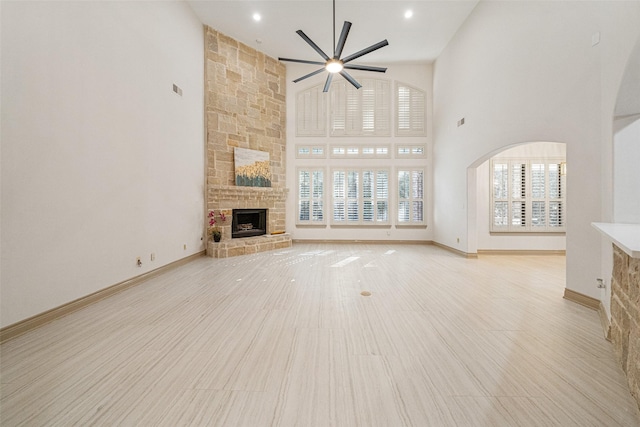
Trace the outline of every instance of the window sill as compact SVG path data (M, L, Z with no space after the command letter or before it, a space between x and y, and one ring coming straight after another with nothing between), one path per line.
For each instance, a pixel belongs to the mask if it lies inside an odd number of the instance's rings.
M380 229L381 228L391 228L391 224L369 224L355 223L351 224L347 223L348 224L338 223L332 223L330 228L376 228Z
M550 236L565 236L567 231L510 231L504 230L506 231L490 231L490 236Z

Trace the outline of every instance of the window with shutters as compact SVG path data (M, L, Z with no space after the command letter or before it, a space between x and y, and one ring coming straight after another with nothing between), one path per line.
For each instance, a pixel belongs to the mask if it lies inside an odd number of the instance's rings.
M324 191L324 169L300 168L298 171L298 205L297 224L325 224Z
M398 170L398 218L398 225L419 225L424 224L425 220L424 215L424 170L420 169L411 169L407 168Z
M396 83L396 136L422 136L426 135L426 93L423 91L402 83Z
M332 225L377 225L389 223L389 170L379 168L368 168L350 169L333 169L332 174Z
M326 98L322 92L323 86L319 85L300 92L296 96L296 136L326 136Z
M358 90L348 82L343 80L333 81L330 91L331 99L331 121L330 130L332 136L390 136L390 84L388 80L369 79L364 78L358 80L363 86Z
M491 164L491 210L490 215L492 232L564 232L566 228L566 179L564 159L544 160L530 160L492 159Z

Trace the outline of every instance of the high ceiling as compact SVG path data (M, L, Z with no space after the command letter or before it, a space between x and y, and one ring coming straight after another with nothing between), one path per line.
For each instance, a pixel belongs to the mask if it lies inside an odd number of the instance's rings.
M343 54L345 56L356 52L384 39L388 39L389 45L352 62L369 65L397 63L427 63L435 60L477 4L479 0L415 0L411 1L397 0L336 0L336 41L346 19L353 23ZM321 57L294 31L303 30L328 56L333 56L333 11L332 0L294 0L282 1L260 0L187 0L201 21L205 24L272 57L283 57L319 61ZM409 19L404 16L409 9L413 14ZM253 20L254 14L260 14L260 21Z

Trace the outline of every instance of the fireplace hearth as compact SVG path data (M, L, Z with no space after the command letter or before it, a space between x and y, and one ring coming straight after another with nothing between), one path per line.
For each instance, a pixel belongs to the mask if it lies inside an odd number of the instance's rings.
M242 238L263 235L267 234L267 209L233 209L232 214L232 238Z

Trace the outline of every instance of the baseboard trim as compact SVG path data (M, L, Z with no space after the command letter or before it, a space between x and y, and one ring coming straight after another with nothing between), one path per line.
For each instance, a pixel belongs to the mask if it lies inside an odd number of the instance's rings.
M435 242L432 242L433 245L463 257L470 259L477 259L479 254L475 253L468 253L451 247L434 241Z
M563 298L591 309L598 311L601 303L600 300L569 289L565 287Z
M2 343L39 327L108 297L132 287L138 285L147 280L192 261L205 255L205 250L200 252L175 261L166 265L126 280L54 308L0 329L0 343Z
M477 250L478 255L537 255L561 255L566 256L566 250L503 250L481 249Z
M611 323L604 306L600 300L598 312L603 330L604 338L608 341L612 342L611 333Z
M604 306L600 300L566 288L565 289L563 298L591 309L598 312L599 317L603 331L604 338L608 341L611 341L611 324Z
M347 239L343 240L321 239L293 239L292 243L327 244L404 244L427 245L431 245L433 241L417 240L349 240Z

